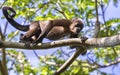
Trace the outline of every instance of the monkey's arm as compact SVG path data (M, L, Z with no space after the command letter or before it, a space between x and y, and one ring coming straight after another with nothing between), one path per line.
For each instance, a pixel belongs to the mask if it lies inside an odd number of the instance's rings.
M39 21L36 21L32 23L31 22L29 30L24 34L21 34L20 37L20 41L19 42L25 43L25 47L29 47L30 45L30 43L34 43L34 42L38 37L41 33L41 29L39 23Z
M41 43L44 37L46 37L49 32L53 27L54 25L53 24L53 20L48 20L47 22L46 20L45 26L42 30L41 28L42 31L40 35L38 37L34 42L33 44L36 45L39 43Z

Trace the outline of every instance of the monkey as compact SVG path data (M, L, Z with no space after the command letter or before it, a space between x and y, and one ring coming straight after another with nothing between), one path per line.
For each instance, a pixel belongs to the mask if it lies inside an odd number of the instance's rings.
M70 20L66 19L60 19L48 20L44 20L34 21L27 25L22 25L18 23L13 19L16 14L15 10L11 7L8 7L6 6L2 8L3 13L8 22L15 28L21 31L26 32L25 34L21 34L20 39L20 41L26 43L24 42L29 42L34 44L35 45L39 44L37 43L42 43L42 41L45 37L46 38L50 40L57 40L64 37L69 35L68 39L69 38L77 38L79 33L83 28L84 27L83 22L80 18L74 18ZM13 14L8 14L10 13L7 11L9 11Z

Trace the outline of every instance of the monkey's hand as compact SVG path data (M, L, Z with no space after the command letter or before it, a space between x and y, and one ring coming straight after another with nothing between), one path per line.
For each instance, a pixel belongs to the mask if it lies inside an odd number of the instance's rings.
M85 44L85 42L88 38L85 36L81 36L80 38L84 47L86 47ZM82 55L85 55L87 51L86 48L82 53Z
M85 42L88 38L85 36L82 36L78 38L82 39L81 40L84 47ZM71 49L76 48L80 48L82 46L70 46ZM82 55L85 55L87 51L86 50L82 52Z
M85 42L88 38L85 36L80 36L82 37L78 37L81 39L83 45L84 43L85 45ZM72 49L80 46L70 46L71 50Z
M88 38L85 36L81 36L80 38L82 42L82 44L85 44L85 42Z

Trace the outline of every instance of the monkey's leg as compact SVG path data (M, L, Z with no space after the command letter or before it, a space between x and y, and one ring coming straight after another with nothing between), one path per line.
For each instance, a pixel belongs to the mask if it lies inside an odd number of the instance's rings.
M30 47L30 43L34 43L38 36L36 35L39 34L40 35L40 32L38 33L36 32L36 34L34 34L34 35L32 34L29 37L27 37L28 39L26 40L26 42L25 42L25 47L29 48ZM40 30L39 30L40 31Z
M36 22L32 23L29 27L29 30L26 32L22 38L22 39L26 40L31 39L32 36L37 34L37 32L42 32L41 31L41 30L38 22ZM40 34L41 33L39 33L39 34Z
M36 36L37 38L39 34L40 36L41 30L39 26L40 25L35 25L33 24L30 29L26 32L26 35L25 33L22 37L21 35L20 41L24 42L26 47L29 47L31 45L29 44L36 40ZM34 38L35 38L35 39L34 40Z
M53 27L53 21L48 21L44 28L43 29L43 30L40 35L39 35L37 39L33 44L33 45L37 45L37 44L42 42L43 38L46 37L49 32Z

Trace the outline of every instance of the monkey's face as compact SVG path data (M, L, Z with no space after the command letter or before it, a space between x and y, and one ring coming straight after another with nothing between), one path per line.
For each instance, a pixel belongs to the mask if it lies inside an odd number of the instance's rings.
M83 28L83 23L81 19L75 19L71 21L72 23L70 26L70 31L74 34L78 34Z

